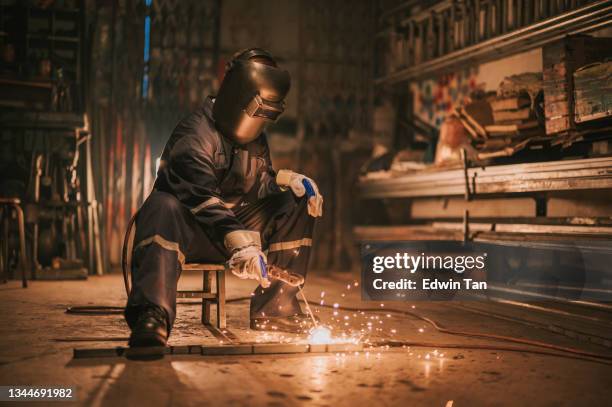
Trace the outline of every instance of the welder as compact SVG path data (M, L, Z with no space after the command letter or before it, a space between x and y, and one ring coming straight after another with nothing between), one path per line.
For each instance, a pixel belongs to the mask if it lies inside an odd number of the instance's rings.
M153 191L143 204L136 217L131 269L132 287L125 311L125 317L132 331L129 342L130 346L152 346L165 345L176 316L176 289L184 262L218 263L227 262L229 269L239 277L257 280L259 284L252 294L250 305L250 326L253 330L274 328L281 331L298 332L310 323L309 317L303 313L296 297L298 288L278 280L270 280L266 271L269 264L298 275L306 277L315 218L322 216L323 199L314 181L306 176L287 170L275 171L272 167L269 148L264 127L278 118L284 111L285 99L290 87L290 74L278 66L276 60L265 50L254 48L236 53L226 67L225 75L216 97L208 97L201 106L178 124L171 135L162 154Z

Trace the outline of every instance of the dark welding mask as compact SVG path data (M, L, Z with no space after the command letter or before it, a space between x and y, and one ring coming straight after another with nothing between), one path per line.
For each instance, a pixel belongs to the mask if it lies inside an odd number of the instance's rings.
M284 110L284 100L290 88L290 76L288 72L277 67L273 57L266 51L259 49L250 49L236 54L228 64L224 80L221 85L213 107L213 116L216 128L225 136L240 144L246 144L256 139L261 133L267 123L275 122Z

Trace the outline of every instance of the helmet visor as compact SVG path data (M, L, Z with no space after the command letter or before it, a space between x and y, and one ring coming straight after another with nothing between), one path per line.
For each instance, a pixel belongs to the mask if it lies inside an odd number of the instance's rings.
M248 115L253 118L261 118L267 121L275 122L278 118L284 111L284 102L276 102L270 101L263 99L258 93L248 104L244 111Z

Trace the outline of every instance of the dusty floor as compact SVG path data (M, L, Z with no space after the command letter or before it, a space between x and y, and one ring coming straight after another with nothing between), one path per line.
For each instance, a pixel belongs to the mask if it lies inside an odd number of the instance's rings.
M342 274L332 278L312 277L305 290L308 297L320 301L323 290L325 304L375 307L381 311L364 313L341 311L334 318L332 309L315 307L323 322L332 320L337 332L365 332L370 341L390 339L432 343L432 347L378 349L352 354L236 356L232 357L169 356L157 361L135 361L119 358L73 359L73 347L84 348L123 346L129 332L120 315L100 316L77 316L64 313L67 306L94 304L123 306L125 296L120 276L93 277L83 282L35 282L25 291L14 281L0 287L0 385L77 385L79 405L108 406L130 405L300 405L305 403L322 406L366 405L487 406L519 406L610 405L612 365L556 356L488 349L443 348L444 344L518 346L493 340L468 338L439 333L423 321L389 312L391 308L409 310L432 318L449 328L509 335L610 354L610 349L589 343L584 337L579 341L544 329L557 324L532 310L502 309L497 306L489 316L486 304L471 304L472 311L460 304L434 303L360 303L358 289L350 275ZM218 340L199 324L199 307L181 303L170 344L218 344ZM299 339L277 334L265 336L247 330L247 301L228 304L228 327L240 340L261 341ZM248 295L253 284L232 278L228 282L229 298ZM586 327L583 320L563 319L563 325L587 331L611 325L598 316L596 325ZM198 280L195 276L185 276L180 285L195 287ZM530 324L517 322L520 312L534 318Z

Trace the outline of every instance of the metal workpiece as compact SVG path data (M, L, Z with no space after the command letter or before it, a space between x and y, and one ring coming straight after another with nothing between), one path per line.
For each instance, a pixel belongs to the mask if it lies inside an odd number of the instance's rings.
M129 348L120 347L97 349L74 349L73 354L74 359L80 359L114 357L142 357L153 356L161 354L170 355L226 356L247 355L286 354L329 353L335 353L358 352L363 351L363 344L357 343L308 344L300 343L259 343L255 344L238 344L214 346L204 345L169 346L165 348L155 347Z
M471 196L481 195L510 194L567 190L608 189L612 188L612 157L556 161L468 168L467 176L462 168L443 170L424 171L382 179L362 180L359 185L361 199L455 196L463 196L466 190L466 178L469 184Z

